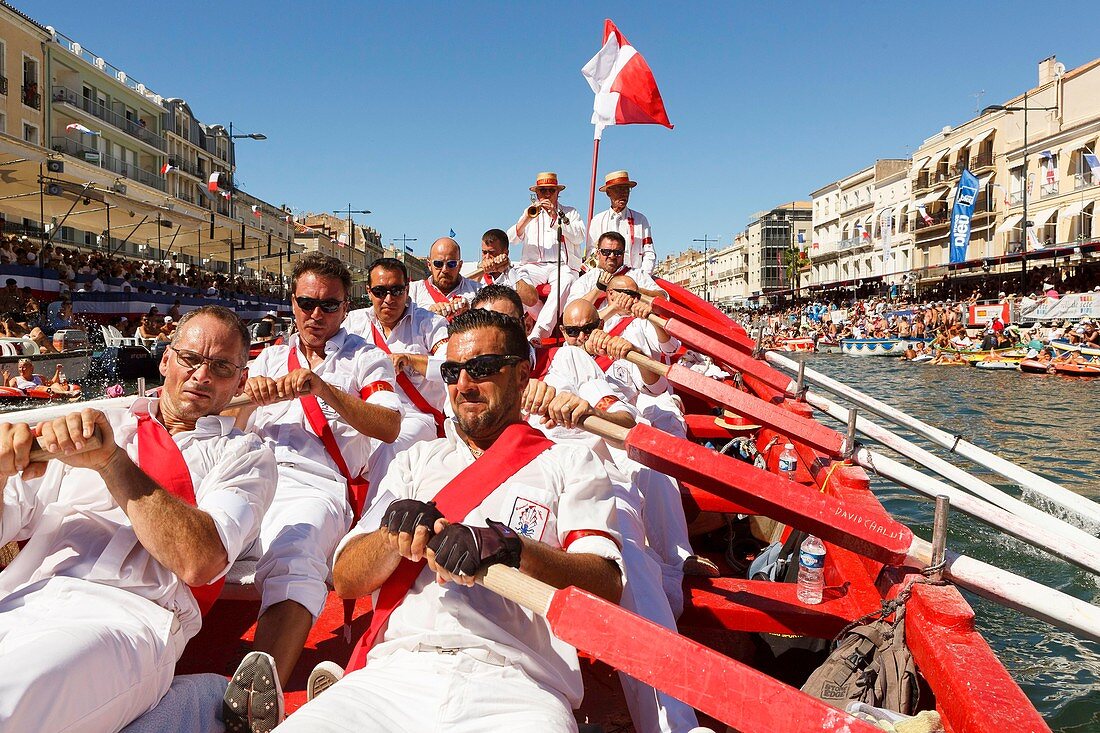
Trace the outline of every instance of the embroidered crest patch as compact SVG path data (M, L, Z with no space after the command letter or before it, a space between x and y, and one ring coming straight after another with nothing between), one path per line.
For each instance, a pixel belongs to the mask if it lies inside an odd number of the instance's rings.
M519 497L515 501L508 524L511 529L522 536L533 540L540 541L544 532L549 514L548 508L534 501Z

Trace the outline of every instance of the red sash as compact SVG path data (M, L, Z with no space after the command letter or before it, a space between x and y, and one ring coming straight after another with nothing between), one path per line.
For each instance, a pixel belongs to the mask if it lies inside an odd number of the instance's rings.
M437 437L443 437L444 433L443 428L445 417L443 413L433 407L414 386L407 374L403 370L397 372L396 379L397 383L417 409L433 418L437 428ZM373 340L375 344L387 354L392 353L382 334L372 321Z
M488 450L445 485L434 497L437 507L448 521L461 522L501 485L553 444L539 431L524 423L515 423L506 428ZM370 625L353 650L346 672L351 672L364 666L369 652L392 613L403 600L426 565L425 560L415 563L403 558L398 566L381 587Z
M299 398L307 420L314 432L318 436L327 452L348 484L347 497L353 512L353 523L359 519L369 488L369 482L360 476L352 477L330 425L320 406L317 398L313 395L304 395ZM288 355L288 372L302 368L297 353L297 348L292 346Z
M633 320L635 320L633 316L628 316L619 321L608 333L610 336L617 337L621 335ZM611 357L604 355L596 358L596 363L604 373L614 361Z
M138 414L137 443L139 465L146 474L171 495L192 506L197 505L192 479L185 460L178 446L164 427L146 413ZM211 584L196 587L188 585L204 617L220 595L225 580L223 576Z
M426 278L423 282L426 289L435 303L445 303L449 302L449 298L440 291L432 282L430 278Z
M535 350L536 358L535 364L530 375L534 378L539 379L544 378L556 354L560 347L556 346L547 348L539 348Z

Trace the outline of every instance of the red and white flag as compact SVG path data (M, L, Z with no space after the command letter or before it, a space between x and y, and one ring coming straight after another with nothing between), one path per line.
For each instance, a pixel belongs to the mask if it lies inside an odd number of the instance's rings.
M177 171L180 169L174 165L169 161L169 162L164 163L161 169L161 175L166 175L170 172Z
M642 56L625 38L609 18L605 22L603 47L581 70L595 94L592 121L595 127L595 139L599 140L606 126L629 124L659 124L672 129L652 71Z
M254 217L258 218L262 218L262 212L259 205L251 205L251 210Z

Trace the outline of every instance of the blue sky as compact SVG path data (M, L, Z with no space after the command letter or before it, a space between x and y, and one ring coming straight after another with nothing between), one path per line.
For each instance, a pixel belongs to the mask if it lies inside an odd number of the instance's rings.
M512 225L528 202L528 188L539 170L556 170L567 187L562 201L586 211L592 146L591 91L578 71L602 43L603 18L611 18L653 68L675 130L640 125L609 128L603 136L599 173L626 167L639 182L630 204L649 215L659 256L677 252L706 235L727 244L753 213L795 199L884 157L906 157L926 136L974 116L977 92L984 90L981 106L1005 101L1036 81L1038 61L1053 54L1071 69L1097 57L1095 2L1059 2L1055 18L1037 16L1034 3L695 3L424 3L286 2L159 3L13 0L22 11L69 36L166 97L183 97L202 121L268 134L266 142L242 141L238 147L238 180L248 192L298 210L371 209L368 220L387 242L406 234L419 254L452 227L472 260L484 229Z

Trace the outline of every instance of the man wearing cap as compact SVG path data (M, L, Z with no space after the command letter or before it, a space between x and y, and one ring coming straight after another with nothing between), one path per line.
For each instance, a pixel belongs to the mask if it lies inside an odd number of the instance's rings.
M620 275L629 275L635 280L639 292L647 296L667 298L667 293L659 287L650 275L643 270L634 269L625 263L626 239L621 233L614 231L606 231L596 240L597 267L590 269L573 283L569 292L569 301L583 299L600 307L605 303L607 284L611 278Z
M610 208L595 215L589 227L590 241L596 242L603 233L613 230L623 235L627 243L627 252L624 264L634 270L640 270L651 276L656 263L656 257L648 219L642 214L627 207L631 190L638 184L632 180L625 169L606 174L604 184L599 190L606 193L610 201Z
M449 318L465 309L469 299L480 287L478 283L461 275L462 260L459 244L453 238L443 237L436 240L431 246L427 260L430 275L426 279L413 282L409 284L409 297L416 305L444 317Z
M565 306L566 296L582 265L582 248L585 236L585 224L577 209L559 204L559 194L566 187L559 184L557 174L553 172L540 172L530 189L537 197L536 203L526 209L517 222L508 232L510 242L523 245L520 262L524 267L528 282L535 287L549 283L549 288L544 305L539 312L530 336L534 343L550 336L557 323L558 311ZM559 228L563 241L559 249Z

